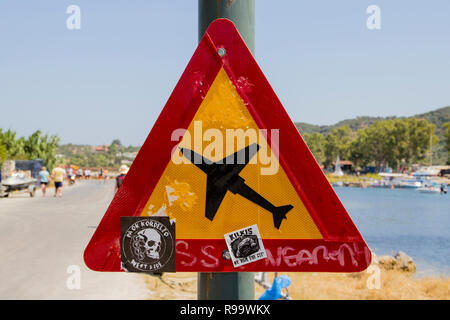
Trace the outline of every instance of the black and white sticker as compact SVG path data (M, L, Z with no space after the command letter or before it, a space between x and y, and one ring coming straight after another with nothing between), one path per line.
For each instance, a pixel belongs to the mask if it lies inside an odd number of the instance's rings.
M175 255L175 222L171 223L168 217L121 217L121 255L122 269L129 272L176 272Z
M256 224L239 230L237 230L224 235L225 240L230 253L234 268L237 267L266 258L267 257L266 252L264 247Z

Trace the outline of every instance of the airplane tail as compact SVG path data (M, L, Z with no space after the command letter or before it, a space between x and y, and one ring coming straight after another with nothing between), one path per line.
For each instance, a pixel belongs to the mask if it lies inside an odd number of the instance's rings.
M283 219L287 219L286 214L294 207L291 205L284 205L286 206L282 206L276 207L274 211L272 212L274 221L274 225L278 230L280 227L281 223Z

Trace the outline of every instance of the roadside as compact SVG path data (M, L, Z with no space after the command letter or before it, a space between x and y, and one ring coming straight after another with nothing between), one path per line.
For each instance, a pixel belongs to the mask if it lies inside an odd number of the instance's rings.
M34 199L25 194L14 195L10 198L0 199L0 254L3 262L0 266L0 299L197 299L197 273L165 273L161 279L148 275L129 273L102 273L90 271L84 264L82 256L84 249L110 202L113 195L113 180L105 183L94 180L81 181L72 186L65 186L62 198L54 198L51 191L46 198L42 198L39 191ZM430 277L418 279L409 274L391 270L380 270L380 289L368 289L367 282L373 273L365 272L353 274L311 273L287 273L293 282L289 289L292 299L450 299L450 281L448 277ZM67 272L70 266L80 267L80 289L70 290L66 284L73 274ZM265 290L255 283L255 298L259 297ZM269 281L272 281L274 274L269 272Z
M450 278L441 277L415 278L410 274L391 270L381 270L379 287L368 288L367 283L376 284L369 279L375 273L366 271L359 273L342 274L332 273L279 273L279 275L287 274L293 282L289 287L290 296L294 300L395 300L425 300L429 299L446 300L450 299ZM150 292L149 299L178 299L195 300L197 296L197 273L178 273L176 274L164 274L161 280L154 277L147 276L146 282ZM265 290L259 285L255 283L255 299L259 298ZM269 272L268 277L271 284L273 280L274 272Z
M148 290L145 285L144 276L139 274L113 273L102 273L89 270L83 263L83 251L111 200L113 195L113 180L104 184L97 181L77 181L76 185L64 187L62 198L54 198L51 192L43 199L39 191L33 199L25 194L14 195L10 198L0 199L0 253L2 260L0 267L0 299L144 299L148 297ZM67 283L76 273L67 273L70 265L79 270L80 289L69 290Z

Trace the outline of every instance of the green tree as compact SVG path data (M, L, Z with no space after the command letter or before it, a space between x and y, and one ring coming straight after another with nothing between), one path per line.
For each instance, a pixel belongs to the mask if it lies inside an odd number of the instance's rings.
M118 139L114 139L111 144L112 145L110 146L115 145L118 147L122 147L121 141Z
M404 156L407 164L420 161L425 159L432 146L436 144L439 140L435 133L436 131L436 126L423 119L410 118L408 119L402 120L407 122L409 139L407 148Z
M326 143L325 137L321 134L316 132L311 134L307 133L303 133L303 137L309 149L312 153L319 164L323 163L325 160L325 141Z
M90 164L95 167L104 167L108 166L109 162L107 156L104 154L95 154L93 157L92 161Z
M410 141L409 126L408 122L403 119L394 119L392 123L392 128L390 128L390 134L392 138L391 142L394 148L391 161L391 167L401 172L401 167L408 166L409 164L408 157L408 153Z
M136 146L129 145L128 147L125 147L124 152L135 152L139 151L140 147L136 147Z
M353 133L349 127L346 125L331 130L326 136L325 139L325 147L324 154L325 158L324 165L328 166L332 165L336 159L338 155L342 159L348 159L350 155L350 149L351 143L353 139Z
M108 158L113 159L117 156L116 155L120 152L119 145L115 144L111 144L108 149Z
M373 161L378 171L383 167L388 165L392 167L396 166L395 147L396 141L393 135L394 127L394 120L377 121L372 125L364 130L365 132L361 134L362 139L361 143L367 144L367 148L363 149L365 153L363 156L364 159L369 159Z
M0 165L6 158L7 153L6 152L6 148L3 144L2 140L0 138Z
M87 156L86 155L78 154L76 155L74 155L70 160L71 164L82 167L85 167L90 166L89 160Z
M413 163L424 159L430 146L436 143L439 140L435 134L435 126L424 119L418 119L410 118L406 119L385 120L376 122L368 128L359 130L357 134L357 138L351 143L350 156L353 161L361 166L366 165L373 161L378 170L385 166L389 166L394 169L400 170L402 166L408 166Z
M448 122L444 124L445 130L444 136L446 140L447 159L447 164L450 164L450 122Z
M6 154L7 156L6 149L6 148L3 143L3 137L2 130L0 127L0 165L6 158Z
M365 129L358 130L356 139L353 140L350 146L350 158L353 163L355 168L359 167L363 168L368 165L372 160L372 152L371 147L369 143L368 131L369 130Z
M2 134L2 141L4 146L6 150L6 158L9 159L28 159L28 158L24 150L25 139L23 137L18 139L15 131L8 129L7 131Z
M34 159L39 158L43 160L47 167L51 170L54 166L56 162L56 152L58 147L59 139L57 135L50 136L47 134L43 135L41 131L37 130L25 140L24 147L24 152L28 155L29 159Z

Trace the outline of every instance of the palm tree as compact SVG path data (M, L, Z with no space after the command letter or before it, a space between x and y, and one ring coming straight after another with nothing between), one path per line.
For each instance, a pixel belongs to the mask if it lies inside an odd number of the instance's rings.
M3 144L1 140L0 141L0 165L6 158L6 148Z
M59 137L55 135L50 136L47 134L43 135L41 131L37 129L25 142L24 149L26 153L30 159L34 159L38 158L42 159L48 168L52 169L56 162L56 152L58 145L59 141Z
M27 157L24 151L24 147L25 139L23 138L17 139L16 134L16 132L10 129L7 130L7 131L2 134L2 141L4 146L6 150L6 158L10 158L9 159L13 158L26 159Z

